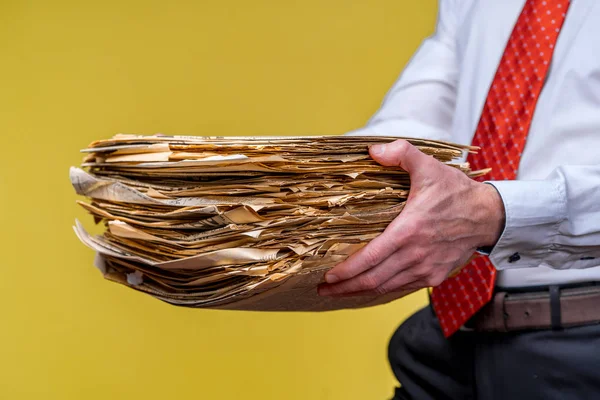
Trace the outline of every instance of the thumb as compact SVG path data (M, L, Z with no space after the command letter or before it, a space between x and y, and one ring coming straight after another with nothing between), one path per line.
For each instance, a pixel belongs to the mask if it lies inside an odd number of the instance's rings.
M405 140L397 140L387 144L374 145L370 146L369 151L370 154L373 159L380 164L386 166L399 166L410 174L416 173L433 160L433 158L423 153L414 146Z

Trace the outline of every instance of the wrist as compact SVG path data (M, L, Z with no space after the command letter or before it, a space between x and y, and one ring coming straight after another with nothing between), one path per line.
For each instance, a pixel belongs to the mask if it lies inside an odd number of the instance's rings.
M477 183L479 191L478 197L480 206L481 214L479 212L481 232L480 239L478 247L493 247L499 239L504 229L505 223L505 212L503 200L494 186L486 183Z

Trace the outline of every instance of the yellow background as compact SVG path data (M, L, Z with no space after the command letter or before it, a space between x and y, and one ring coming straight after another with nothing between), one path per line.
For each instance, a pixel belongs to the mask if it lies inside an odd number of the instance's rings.
M422 292L390 305L367 310L312 314L268 314L179 309L103 280L92 266L92 253L77 241L70 227L77 216L90 226L92 219L78 209L68 179L68 167L80 162L78 150L94 139L106 138L118 132L229 135L267 135L339 134L361 126L376 109L384 95L422 39L433 31L436 7L435 0L327 0L183 1L163 0L127 1L1 0L0 5L0 131L2 147L0 174L0 399L381 399L390 397L394 381L386 361L387 340L399 322L426 300Z

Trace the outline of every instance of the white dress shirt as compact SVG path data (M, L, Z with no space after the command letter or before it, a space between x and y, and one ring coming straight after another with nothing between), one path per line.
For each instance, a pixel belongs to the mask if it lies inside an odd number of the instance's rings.
M600 0L572 0L556 46L546 82L538 101L515 181L491 181L502 197L506 212L506 229L489 257L499 271L497 286L516 287L600 280ZM364 128L349 135L386 135L430 138L469 144L472 139L490 86L513 27L526 0L440 0L436 33L425 41L387 95L381 107ZM520 260L509 262L510 255L520 254Z

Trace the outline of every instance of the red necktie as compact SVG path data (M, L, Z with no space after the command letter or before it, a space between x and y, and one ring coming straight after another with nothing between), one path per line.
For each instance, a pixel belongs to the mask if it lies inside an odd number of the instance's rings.
M569 0L527 0L509 39L495 76L490 88L472 144L481 148L478 154L468 156L468 160L473 170L491 167L493 171L485 178L491 180L514 180L529 129L536 104L542 89L557 39L569 6ZM491 299L494 287L496 270L487 257L479 257L466 266L456 275L447 279L440 285L432 290L431 301L444 334L447 338L455 332Z

